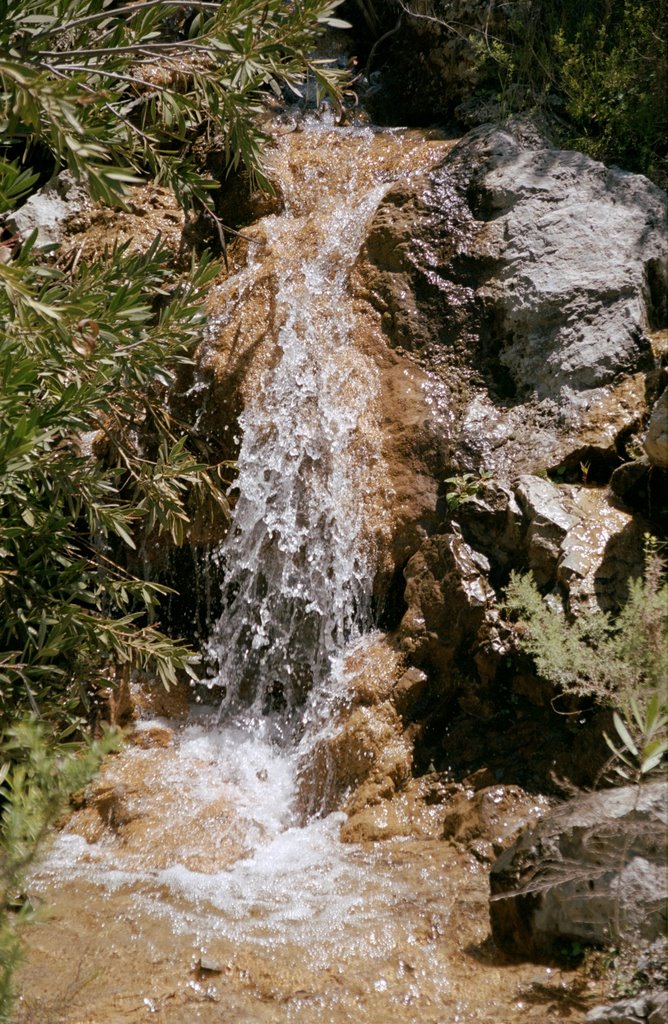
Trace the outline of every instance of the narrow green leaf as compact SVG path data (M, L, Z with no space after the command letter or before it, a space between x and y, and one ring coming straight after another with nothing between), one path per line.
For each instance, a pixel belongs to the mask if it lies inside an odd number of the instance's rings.
M627 750L631 752L634 756L638 757L638 749L627 728L617 712L613 712L613 722L618 733Z

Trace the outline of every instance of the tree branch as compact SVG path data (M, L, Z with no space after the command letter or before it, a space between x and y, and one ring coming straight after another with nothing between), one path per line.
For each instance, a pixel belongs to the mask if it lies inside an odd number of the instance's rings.
M140 11L160 7L171 7L180 8L184 7L183 0L144 0L135 4L131 4L111 10L101 11L45 30L33 36L33 42L59 35L72 29L128 14L132 15ZM221 7L219 3L191 0L187 6L203 10L220 11Z

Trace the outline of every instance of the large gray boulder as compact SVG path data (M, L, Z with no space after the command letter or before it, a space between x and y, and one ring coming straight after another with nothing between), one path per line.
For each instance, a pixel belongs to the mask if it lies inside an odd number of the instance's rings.
M488 125L470 132L429 175L391 188L377 212L358 260L356 279L359 292L379 309L389 343L410 351L442 381L442 405L448 408L451 423L446 441L462 470L488 469L506 478L559 465L566 460L577 469L581 461L616 466L623 439L637 429L645 412L645 374L655 363L649 334L665 322L668 247L665 234L666 195L644 177L607 167L578 152L557 150Z
M459 168L474 150L482 168L471 181L476 216L485 223L475 243L492 251L499 263L483 287L486 301L492 305L499 320L495 341L500 364L507 369L519 394L554 397L564 392L581 392L611 384L618 375L647 367L652 357L646 329L665 314L666 252L664 195L643 177L607 167L578 152L549 149L524 150L511 135L501 132L481 132L451 158Z
M665 923L666 883L666 784L661 781L638 787L632 786L591 793L568 802L546 816L536 827L524 833L494 864L490 877L491 894L490 913L493 936L501 947L530 956L550 954L557 943L568 939L602 946L622 939L652 942L663 934Z
M665 1024L668 1019L668 993L655 989L628 999L620 1000L610 1005L597 1006L587 1014L586 1024Z

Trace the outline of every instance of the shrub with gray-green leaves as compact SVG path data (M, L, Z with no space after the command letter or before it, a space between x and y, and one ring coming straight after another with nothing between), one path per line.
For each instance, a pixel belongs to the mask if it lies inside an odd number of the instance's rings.
M665 566L650 543L648 549L644 577L629 581L628 600L616 616L596 610L584 612L570 621L556 602L550 604L542 597L531 576L513 573L506 591L505 607L515 622L515 633L519 647L533 657L538 674L555 686L557 692L587 699L612 708L615 737L605 736L614 757L614 771L621 779L636 781L661 767L668 749L666 702L666 681L668 677L668 651L666 628L668 624L668 587L664 575Z

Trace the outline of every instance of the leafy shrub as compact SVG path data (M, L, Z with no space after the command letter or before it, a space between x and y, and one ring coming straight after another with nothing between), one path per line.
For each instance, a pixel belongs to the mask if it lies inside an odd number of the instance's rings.
M487 41L488 70L495 66L503 96L511 108L530 105L546 106L561 117L563 140L597 158L648 174L664 184L668 173L668 59L666 7L642 0L523 0L514 7L506 37Z
M668 663L666 628L668 620L668 586L663 577L663 564L654 550L649 547L644 578L630 581L628 600L616 618L597 610L583 614L572 621L544 600L531 577L512 574L506 593L506 608L517 622L516 630L519 646L534 658L538 673L563 693L592 699L615 709L613 719L617 736L616 743L607 739L617 761L616 772L624 778L638 779L659 767L668 748L665 691Z
M34 910L23 891L26 874L36 855L48 827L63 809L72 794L85 785L95 771L102 757L117 745L117 738L111 733L75 753L54 749L43 726L34 720L25 720L8 731L4 740L4 754L8 758L0 767L0 797L2 804L0 815L0 846L2 853L0 860L0 1024L10 1024L13 1001L12 976L21 959L20 927L34 917Z
M203 319L198 306L216 267L205 261L175 287L166 254L157 241L144 256L117 249L96 267L82 265L72 278L35 261L25 249L17 262L0 268L0 394L0 548L3 564L0 580L0 726L26 711L72 718L85 710L86 695L113 665L126 663L155 670L167 685L192 659L187 649L169 640L147 621L162 589L123 568L122 548L134 548L136 528L169 533L177 544L183 540L188 489L196 487L226 506L216 476L196 457L188 428L172 419L165 397L178 367L189 360L188 351L201 335ZM169 299L157 314L151 302L157 293Z
M117 6L103 0L0 0L0 109L3 126L0 153L8 162L20 156L25 167L51 172L65 166L87 183L93 197L112 202L144 172L172 188L182 203L210 206L209 191L218 185L200 175L192 157L195 140L215 137L231 169L243 162L258 184L269 186L262 164L263 134L257 118L259 98L268 88L280 95L283 84L295 89L308 74L320 92L335 92L338 72L307 56L319 31L332 22L337 0L303 0L289 5L280 0L228 0L224 3L151 0Z

